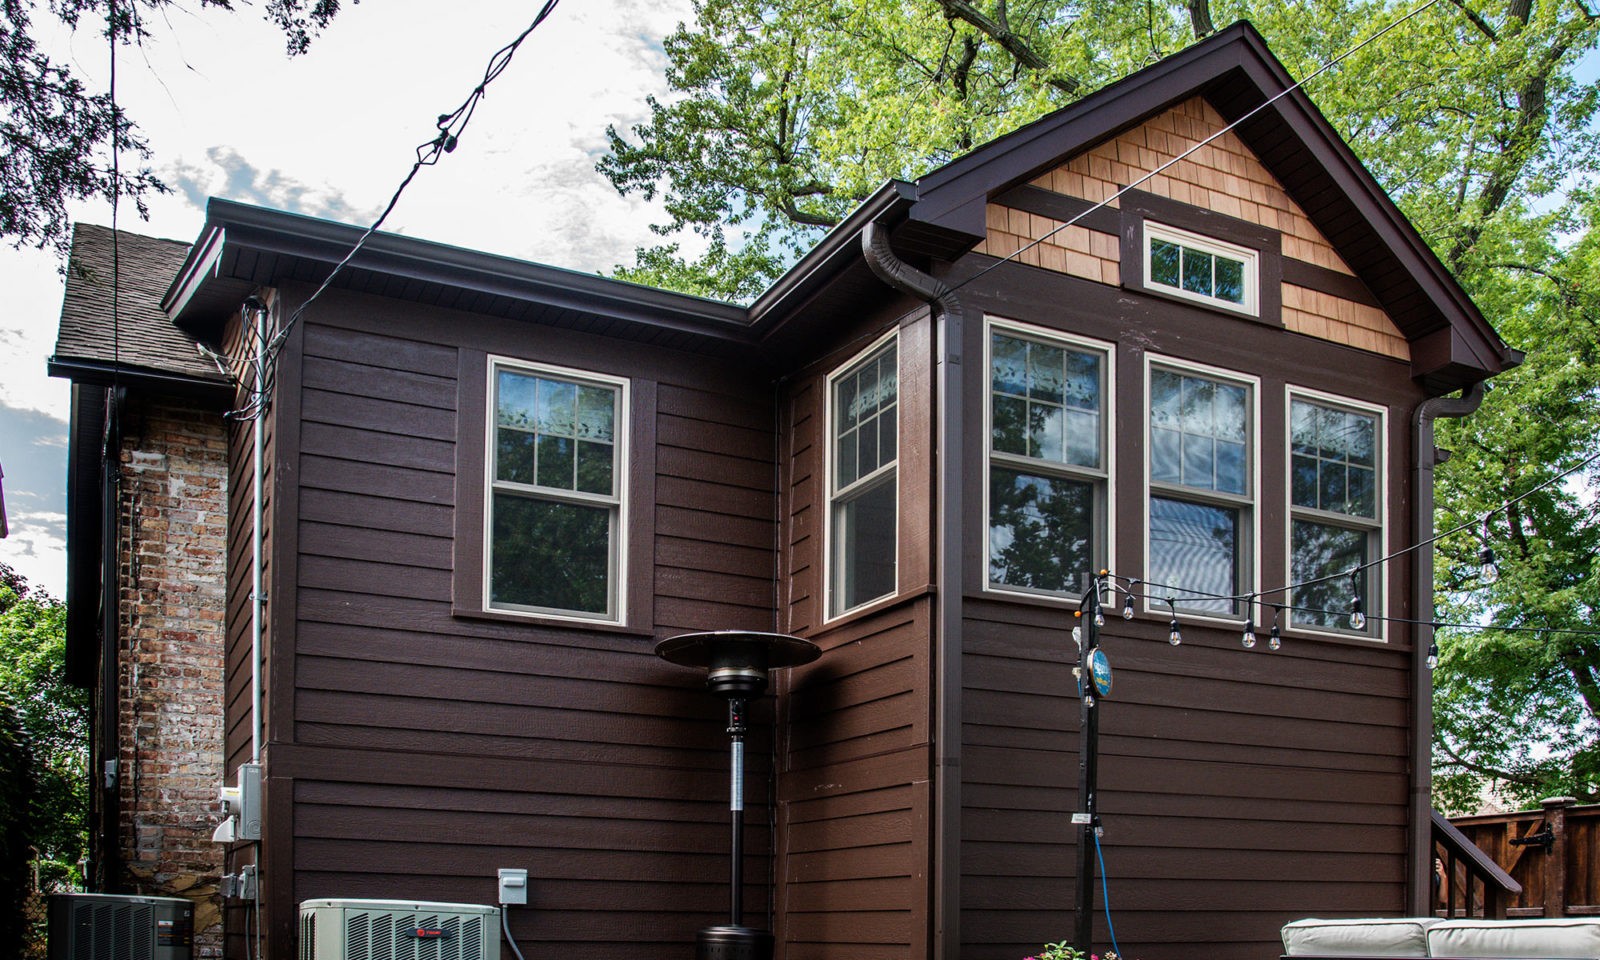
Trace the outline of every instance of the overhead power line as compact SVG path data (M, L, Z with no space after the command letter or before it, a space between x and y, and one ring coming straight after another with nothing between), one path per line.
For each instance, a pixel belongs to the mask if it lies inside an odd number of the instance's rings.
M406 190L422 168L436 164L444 155L454 151L491 83L503 73L522 44L553 12L560 0L546 0L535 17L520 34L490 57L483 78L460 105L450 112L439 115L436 121L437 135L416 147L416 160L396 189L381 213L367 228L309 297L297 307L271 340L264 347L267 370L273 371L275 360L288 336L307 310L335 281L392 213ZM270 386L264 383L255 385L251 402L247 407L231 414L235 419L246 420L262 414L269 400Z
M952 291L956 291L1004 265L1036 246L1097 212L1230 132L1262 111L1380 38L1437 4L1440 0L1428 0L1419 7L1316 68L1313 72L1263 102L1182 153L1143 174L1137 179L1040 236L1030 240L1021 247L956 284L952 284Z

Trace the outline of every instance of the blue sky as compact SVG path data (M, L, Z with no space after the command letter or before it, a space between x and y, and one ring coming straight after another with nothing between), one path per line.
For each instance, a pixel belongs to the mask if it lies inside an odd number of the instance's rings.
M428 0L389 0L346 7L306 56L285 57L281 35L248 5L231 14L210 8L194 14L172 5L143 48L119 54L119 98L155 150L151 165L174 192L153 199L148 223L124 207L118 226L147 235L192 241L201 228L205 198L217 196L362 224L378 213L408 168L416 145L432 137L434 117L457 106L482 76L488 57L523 30L537 6L503 0L447 5ZM387 228L435 240L578 269L601 270L631 260L634 247L655 242L647 227L660 212L636 198L622 198L592 167L604 148L607 123L626 128L647 117L646 96L665 95L661 41L691 10L687 0L567 0L528 40L483 101L459 148L416 179ZM63 284L53 253L0 248L0 280L7 292L7 307L0 315L0 347L7 359L0 377L0 459L11 536L0 542L0 559L58 598L64 591L65 452L69 386L47 376ZM104 40L91 27L75 35L62 31L44 38L53 55L69 61L92 85L104 84L107 62ZM75 219L110 225L109 204L79 205Z

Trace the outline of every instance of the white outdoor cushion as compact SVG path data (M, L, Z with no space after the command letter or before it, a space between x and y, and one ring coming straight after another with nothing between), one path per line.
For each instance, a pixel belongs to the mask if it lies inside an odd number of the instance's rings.
M1281 932L1285 953L1291 956L1343 956L1420 958L1428 956L1426 933L1429 927L1441 922L1434 918L1393 918L1389 919L1305 919L1286 924Z
M1560 958L1600 958L1600 918L1552 918L1517 920L1448 920L1431 927L1427 933L1427 942L1431 956L1457 958L1537 958L1541 960L1556 960Z

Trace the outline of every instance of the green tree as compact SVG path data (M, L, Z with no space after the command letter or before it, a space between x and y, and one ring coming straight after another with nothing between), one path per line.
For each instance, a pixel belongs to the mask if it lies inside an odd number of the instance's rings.
M1536 493L1480 525L1474 521L1510 496L1533 489L1600 451L1600 202L1582 196L1572 209L1551 216L1555 234L1577 238L1559 244L1539 235L1496 241L1474 291L1512 341L1530 345L1524 365L1497 379L1478 414L1441 430L1441 442L1456 455L1439 473L1442 529L1465 523L1470 528L1443 544L1439 564L1441 611L1453 621L1556 630L1600 630L1600 534L1593 467ZM1590 803L1600 799L1600 636L1582 632L1542 633L1492 630L1445 630L1436 678L1436 792L1442 805L1459 811L1474 808L1487 784L1512 803L1528 805L1547 795L1571 795ZM1479 559L1486 544L1499 569L1492 578L1481 573Z
M1302 77L1419 5L1357 0L1279 5L1238 0L1039 0L1026 4L986 0L696 0L696 18L667 40L669 101L651 101L651 119L628 132L611 130L611 151L598 165L620 192L662 198L668 219L655 227L665 240L618 274L729 298L750 297L887 177L913 178L964 150L1034 119L1238 18L1250 18L1294 76ZM1471 517L1600 450L1596 317L1600 315L1600 207L1592 194L1600 86L1576 69L1600 45L1600 17L1589 0L1450 0L1438 3L1306 87L1309 94L1510 343L1529 351L1524 366L1500 378L1478 415L1441 426L1441 443L1458 453L1440 472L1441 528ZM1441 804L1470 806L1485 780L1498 780L1517 801L1560 792L1600 800L1596 710L1600 705L1600 645L1592 635L1445 630L1437 680L1437 782ZM1442 546L1438 565L1442 616L1494 624L1594 629L1600 559L1592 469L1495 517L1486 533L1503 571L1493 585L1473 580L1479 536L1456 536ZM693 259L680 255L686 232L711 238L711 254Z
M55 246L64 256L71 229L66 205L73 200L123 196L145 215L144 197L168 190L146 165L151 150L125 112L114 107L109 91L91 91L68 64L40 51L35 36L34 16L42 8L33 0L15 0L0 5L0 174L0 234L15 245ZM43 10L75 30L91 23L109 39L113 31L121 44L137 45L149 37L146 19L176 5L170 0L54 0ZM290 54L304 52L313 37L339 10L339 0L267 0L263 14L284 31ZM232 0L199 0L199 6L232 11ZM109 147L113 143L129 165L113 170Z
M38 850L41 887L59 889L82 882L76 865L86 850L88 798L87 754L88 700L85 690L67 683L65 676L65 605L34 590L8 566L0 562L0 702L7 703L32 754L30 782L33 786L26 823L28 842Z
M4 696L0 694L0 943L24 944L32 934L27 910L31 893L30 834L34 815L33 802L34 786L31 778L33 757L15 712Z

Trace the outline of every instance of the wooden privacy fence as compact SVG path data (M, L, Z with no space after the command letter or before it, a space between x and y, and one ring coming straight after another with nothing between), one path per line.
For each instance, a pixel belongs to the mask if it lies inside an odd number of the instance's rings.
M1504 892L1504 917L1600 916L1600 872L1596 865L1600 852L1600 805L1577 806L1572 798L1545 799L1540 810L1450 818L1448 825L1468 840L1521 888ZM1473 885L1463 857L1449 857L1440 843L1438 824L1434 831L1437 854L1445 864L1439 897L1440 909L1446 915L1496 915L1493 893L1485 893L1474 904Z

